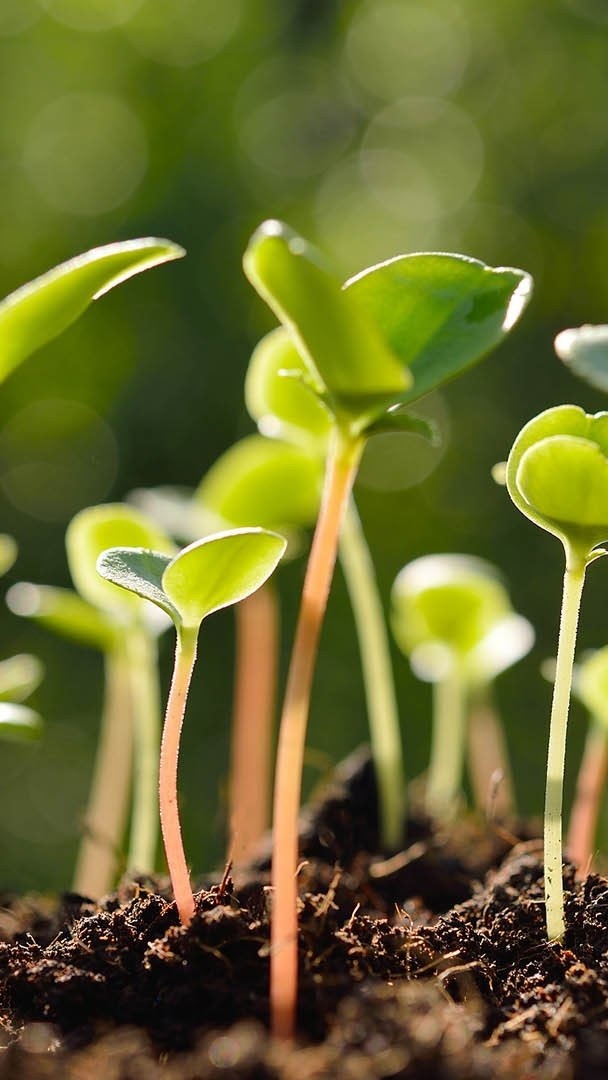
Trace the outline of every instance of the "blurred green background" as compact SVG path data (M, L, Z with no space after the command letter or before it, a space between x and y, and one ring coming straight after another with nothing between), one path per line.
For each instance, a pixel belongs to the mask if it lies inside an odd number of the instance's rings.
M63 539L66 522L82 506L119 497L137 485L194 484L229 443L253 429L242 401L242 379L253 344L273 322L242 276L240 257L251 230L265 217L282 217L324 249L344 277L375 261L414 250L462 251L497 265L519 265L535 275L536 293L522 323L498 351L431 403L445 430L443 452L431 461L416 440L377 443L364 463L357 496L385 599L398 568L415 556L434 551L468 551L495 561L507 574L515 607L533 621L539 635L533 654L501 679L499 692L523 810L541 809L550 688L538 675L540 661L555 652L563 554L557 542L522 519L490 477L490 466L505 457L520 425L543 407L571 400L594 412L607 402L563 370L552 351L554 333L567 326L608 319L608 10L601 0L319 0L2 0L0 7L0 291L2 295L56 263L100 243L147 234L169 237L188 248L186 260L149 272L101 300L71 330L12 374L0 393L0 523L19 540L20 557L3 585L20 579L68 585ZM43 658L48 673L33 702L47 720L45 737L38 747L3 746L0 781L2 884L10 887L63 888L69 884L95 745L102 680L101 657L59 641L5 611L0 631L2 655L29 649ZM221 857L233 656L232 617L226 613L203 629L198 670L184 734L181 774L187 854L198 872ZM366 723L354 633L343 583L338 572L323 638L310 724L307 785L365 737ZM401 656L394 652L408 772L412 776L424 769L429 743L429 687L416 684ZM581 648L607 642L608 567L601 562L590 570L581 626ZM286 660L304 563L300 559L280 571ZM583 712L574 705L569 750L569 792L584 735ZM163 657L165 681L172 647L167 634Z

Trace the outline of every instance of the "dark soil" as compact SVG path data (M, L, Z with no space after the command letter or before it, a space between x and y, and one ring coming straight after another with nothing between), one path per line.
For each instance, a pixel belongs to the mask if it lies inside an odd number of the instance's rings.
M127 885L99 905L71 895L56 909L5 897L0 926L0 1020L4 1047L0 1053L0 1079L33 1080L238 1080L486 1080L507 1074L511 1080L591 1080L608 1075L608 881L595 875L578 884L571 869L565 870L567 934L563 947L546 943L539 842L467 818L457 833L433 834L424 818L410 821L403 851L388 860L378 855L373 772L366 758L352 758L321 805L307 811L302 827L299 1041L292 1047L279 1046L268 1036L268 953L270 897L265 853L250 872L209 885L198 894L196 919L185 931L166 892L153 892L151 882Z

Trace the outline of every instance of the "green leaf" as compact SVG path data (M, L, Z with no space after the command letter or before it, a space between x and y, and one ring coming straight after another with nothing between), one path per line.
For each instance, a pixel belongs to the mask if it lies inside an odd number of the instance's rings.
M249 413L263 435L314 448L322 456L333 424L329 410L305 378L309 370L285 328L278 327L263 338L252 354L245 380L245 401ZM303 378L293 377L298 371Z
M196 491L195 498L200 505L210 511L227 527L257 524L272 530L308 526L315 522L319 506L323 477L322 460L299 447L253 435L238 442L222 455L206 474Z
M521 512L540 527L558 537L568 551L571 547L588 562L592 550L599 542L608 537L608 413L587 414L577 406L565 405L546 410L526 424L515 440L507 464L507 487L512 500Z
M181 615L167 596L162 583L163 574L171 560L168 555L142 548L114 547L101 553L97 560L97 571L103 579L140 598L150 601L169 615L174 622L179 623Z
M18 551L17 545L14 539L10 536L6 534L0 534L0 575L4 575L13 565L17 557Z
M588 652L576 666L573 685L575 692L586 708L594 718L601 721L604 726L608 728L608 645L600 649Z
M115 547L143 548L163 552L171 556L175 551L175 546L153 521L140 511L123 503L111 503L87 508L79 512L71 521L66 532L66 546L71 576L78 591L90 603L107 611L112 611L123 616L134 618L142 614L142 606L134 596L114 588L107 580L103 580L96 571L97 558L104 550Z
M72 590L23 582L18 582L10 588L6 597L8 607L16 615L32 619L41 625L64 637L84 645L96 648L103 652L110 650L123 640L123 636L112 617L83 599Z
M41 682L44 674L44 667L38 658L29 654L18 654L0 662L0 701L21 702L31 695Z
M584 325L578 328L564 330L555 338L555 350L559 358L578 376L595 388L608 392L608 325Z
M163 575L162 584L163 590L179 613L184 626L195 627L208 615L244 599L259 588L273 572L285 551L286 543L283 537L263 529L251 528L220 533L196 542L183 550L169 563Z
M437 424L430 420L407 411L397 409L388 412L381 416L366 428L366 435L371 436L375 434L396 433L414 434L426 439L435 447L441 445L441 434Z
M21 361L66 329L92 302L115 286L141 271L184 255L182 248L164 239L145 238L107 245L91 250L58 266L12 293L0 303L0 379L4 379Z
M40 736L42 729L42 720L38 714L24 705L5 702L0 702L0 738L8 741L19 742L29 742L37 740Z
M368 318L352 294L341 289L339 282L326 269L319 253L285 225L274 220L263 224L252 237L244 257L245 272L253 285L291 335L309 368L320 395L326 391L333 411L358 425L397 400L411 383L409 372L393 353L372 318Z
M410 369L415 382L399 398L403 404L412 402L451 379L476 362L498 344L518 319L531 296L532 280L524 271L508 268L492 268L479 261L462 255L426 253L400 256L363 271L346 283L345 289L377 324L394 354Z

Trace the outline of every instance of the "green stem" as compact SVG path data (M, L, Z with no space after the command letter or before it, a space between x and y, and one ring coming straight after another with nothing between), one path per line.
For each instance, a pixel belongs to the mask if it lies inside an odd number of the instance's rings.
M547 934L550 941L561 941L565 933L562 866L562 819L563 785L567 725L578 620L586 566L586 561L568 551L564 581L554 688L550 722L544 824L545 897Z
M90 794L85 816L85 830L78 854L73 885L74 892L96 899L108 891L114 882L126 822L131 775L132 745L128 664L125 659L122 639L118 646L105 654L105 679L103 712Z
M449 669L444 677L434 684L433 725L431 751L426 796L427 810L432 817L442 820L452 816L461 790L466 737L465 683L457 661L451 661Z
M133 792L130 836L127 860L127 870L131 873L149 874L155 871L158 842L158 768L161 726L160 701L157 668L157 644L144 627L132 627L128 637L128 656L131 686L134 752Z
M177 780L180 739L188 693L197 653L198 628L180 626L177 631L177 638L174 669L166 710L161 745L159 791L161 827L166 858L176 903L182 925L188 926L194 914L194 900L183 845L179 815Z
M399 718L385 617L379 594L375 571L355 503L351 496L341 529L339 553L353 611L359 644L370 729L370 737L378 787L381 836L386 850L396 851L402 844L406 804L406 788Z

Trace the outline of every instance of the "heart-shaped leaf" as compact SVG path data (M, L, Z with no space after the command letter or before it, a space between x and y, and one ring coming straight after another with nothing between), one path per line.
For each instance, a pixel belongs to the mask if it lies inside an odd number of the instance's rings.
M507 464L507 485L511 498L522 513L539 526L559 538L568 550L571 546L587 562L593 547L608 536L608 413L589 415L577 406L565 405L546 410L526 424L514 442Z
M403 404L412 402L451 379L476 362L498 344L518 319L531 296L532 280L524 271L510 268L492 268L475 259L456 254L424 253L397 257L360 273L346 283L345 289L377 324L394 354L410 369L414 382L399 398Z
M258 435L252 435L236 443L218 459L204 477L195 494L196 501L225 525L239 527L257 523L271 530L309 526L317 519L323 477L322 460L301 448L284 442L271 440Z
M244 257L245 272L256 289L291 335L298 349L309 366L319 394L326 395L333 412L360 426L363 422L397 400L411 383L409 372L391 351L373 318L369 318L351 293L342 290L337 279L325 269L321 255L283 223L270 221L263 224L252 237Z
M29 742L37 740L40 736L42 731L42 721L39 715L27 706L6 702L0 702L0 738L14 742Z
M171 559L159 553L127 548L115 548L105 552L98 558L98 571L104 578L155 603L170 615L178 628L196 629L207 615L244 599L261 586L274 570L285 550L286 542L283 537L260 528L243 528L213 535L194 542Z
M66 534L66 546L71 576L81 596L96 607L131 618L142 614L142 606L134 596L116 589L96 573L97 558L105 549L120 546L149 549L165 553L169 556L175 554L175 546L153 521L136 508L120 503L111 503L86 508L78 513L69 524Z
M107 245L91 250L60 265L15 291L0 303L0 380L5 378L11 370L32 353L61 333L84 312L91 302L115 286L141 271L184 255L183 248L164 239L145 238Z
M15 615L33 619L40 624L68 639L77 641L83 645L96 648L103 652L113 649L118 643L123 641L123 636L112 617L86 601L72 590L23 582L18 582L9 589L6 599L9 608Z
M245 380L245 401L249 413L263 435L314 448L322 455L332 426L331 414L314 389L306 381L309 369L297 349L288 331L283 327L278 327L261 340L252 354Z
M608 325L584 325L578 328L564 330L555 338L555 349L558 356L573 372L595 388L608 392Z
M44 674L44 667L38 658L30 654L18 654L0 662L0 701L21 702L31 695L41 682Z

